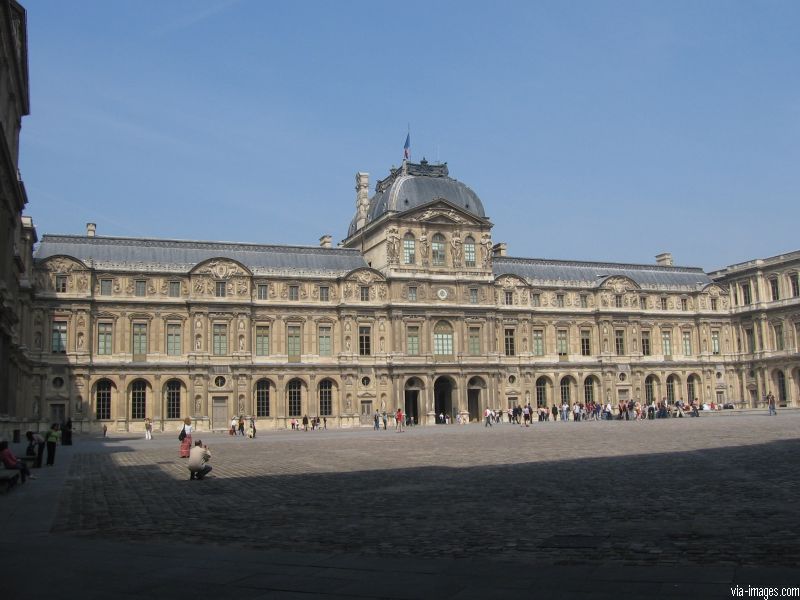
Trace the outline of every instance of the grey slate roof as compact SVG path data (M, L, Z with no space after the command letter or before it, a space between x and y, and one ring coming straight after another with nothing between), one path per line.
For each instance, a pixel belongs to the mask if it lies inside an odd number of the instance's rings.
M517 258L513 257L496 257L493 262L493 275L498 276L504 274L514 274L534 284L591 287L599 287L609 276L623 276L631 279L644 289L687 289L695 290L712 283L712 279L700 268L612 263Z
M485 215L483 204L475 192L463 183L449 177L449 171L446 164L430 164L424 161L420 163L407 162L401 167L392 169L389 176L377 182L375 195L370 199L367 217L367 224L390 212L404 212L428 204L437 199L443 199L463 210L484 219ZM355 217L348 228L348 237L357 231Z
M256 274L287 273L313 273L332 276L342 275L356 268L368 266L357 250L334 248L270 245L114 237L91 237L68 235L44 235L34 254L35 260L39 261L57 255L66 255L79 259L91 267L101 270L188 272L199 263L212 258L226 258L239 262Z

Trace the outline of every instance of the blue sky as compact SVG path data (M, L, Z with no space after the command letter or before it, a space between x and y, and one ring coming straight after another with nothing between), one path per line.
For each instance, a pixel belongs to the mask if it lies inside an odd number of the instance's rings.
M411 125L412 159L447 160L451 175L476 190L494 224L494 241L507 241L512 256L651 263L658 252L671 251L677 264L713 268L799 249L800 141L800 3L712 1L554 2L269 2L265 0L27 0L31 114L23 120L20 164L38 233L83 233L88 220L98 223L98 234L314 245L325 232L340 241L355 210L355 172L369 171L371 187L401 160L407 125Z

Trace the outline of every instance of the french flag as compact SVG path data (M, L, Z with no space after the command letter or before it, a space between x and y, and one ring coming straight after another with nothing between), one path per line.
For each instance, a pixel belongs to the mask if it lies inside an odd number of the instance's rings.
M407 135L404 146L404 159L409 159L410 155L410 131Z

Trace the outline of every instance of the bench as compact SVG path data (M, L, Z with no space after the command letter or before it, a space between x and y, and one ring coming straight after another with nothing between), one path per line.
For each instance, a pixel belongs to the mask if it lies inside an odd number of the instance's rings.
M9 491L20 479L20 473L18 470L10 469L0 469L0 484L5 483L5 492Z

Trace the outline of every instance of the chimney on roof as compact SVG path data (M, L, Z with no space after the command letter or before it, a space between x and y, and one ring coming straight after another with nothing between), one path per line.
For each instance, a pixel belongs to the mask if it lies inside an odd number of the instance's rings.
M499 242L493 246L492 251L493 257L505 257L507 254L507 244L503 242Z
M357 229L361 229L366 223L367 214L369 206L369 174L365 172L359 172L356 174L357 208L356 225Z
M673 266L673 259L672 254L668 252L666 252L656 255L656 261L659 266Z
M320 247L327 248L331 248L332 246L332 236L328 234L325 234L319 238L320 246Z
M96 231L96 224L94 223L87 223L86 226L86 233L87 237L91 237L89 238L95 237Z

